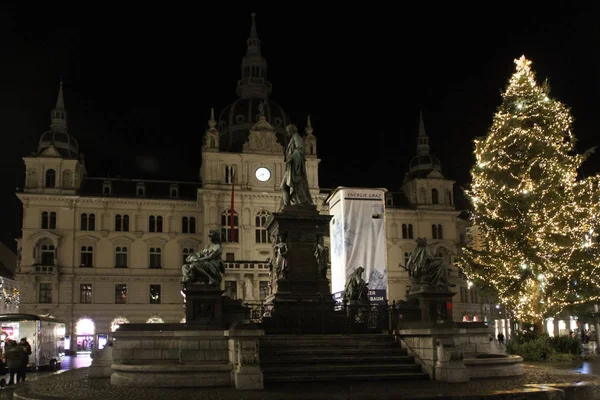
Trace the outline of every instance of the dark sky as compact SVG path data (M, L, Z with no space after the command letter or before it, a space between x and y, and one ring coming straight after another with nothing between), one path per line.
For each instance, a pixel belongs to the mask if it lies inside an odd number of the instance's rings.
M0 229L7 235L19 235L20 205L13 192L24 180L22 157L35 150L41 134L49 128L49 114L56 101L58 82L63 75L70 133L78 139L90 175L198 180L201 142L211 106L218 111L236 99L235 88L249 32L251 11L257 12L257 27L273 88L272 99L281 105L301 128L310 112L321 158L320 177L321 187L356 186L399 188L411 157L415 154L419 112L422 108L433 154L441 160L445 176L464 186L469 182L474 137L486 135L502 92L514 69L513 60L523 54L532 60L539 80L549 78L553 95L572 108L579 151L598 144L597 117L600 106L600 31L597 11L586 2L553 2L528 8L514 1L478 8L457 3L445 10L429 2L419 6L365 9L365 3L360 7L304 4L291 2L259 7L208 9L201 3L180 7L163 3L86 3L80 8L54 3L43 6L24 1L17 6L0 5L0 116L6 153L0 160L3 179L0 183ZM153 174L138 168L139 159L158 159L159 171ZM586 162L584 173L600 172L600 153Z

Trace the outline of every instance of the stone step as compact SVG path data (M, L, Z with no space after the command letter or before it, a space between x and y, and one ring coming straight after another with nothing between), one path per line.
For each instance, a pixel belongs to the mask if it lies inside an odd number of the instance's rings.
M351 373L381 373L383 370L385 373L410 372L422 373L421 366L416 364L405 364L381 363L369 364L326 364L282 365L272 365L272 366L261 364L262 372L270 375L287 374L301 374L305 372L313 374L318 373L340 373L344 372Z
M321 346L334 347L351 347L360 348L364 347L383 348L398 347L398 344L393 342L373 341L334 341L330 340L312 341L306 341L302 340L297 342L261 341L260 346L265 348L278 347L276 348L289 347L307 347L316 346L323 347Z
M391 355L387 354L383 355L362 355L356 356L343 354L339 355L335 354L322 356L318 355L297 355L290 357L272 357L261 355L260 361L261 365L266 365L273 364L280 365L304 363L313 363L317 364L330 363L334 364L341 363L365 364L374 363L388 363L392 362L396 364L414 364L414 357L406 355Z
M340 341L351 342L355 342L376 341L385 342L394 341L393 336L386 334L355 334L349 335L333 334L315 335L317 334L295 335L291 335L268 335L261 339L261 341L270 342L294 342L305 341L310 342L314 341L316 342L329 341L342 342Z
M311 372L307 374L292 374L278 375L266 374L264 377L264 382L294 382L327 381L363 381L384 380L388 380L392 379L397 380L429 380L429 377L427 373L391 372L379 371L381 372L369 373L349 373L345 372L339 373L329 373L315 374Z
M325 347L321 348L315 347L299 347L295 348L268 348L270 349L260 348L260 356L281 356L304 355L361 355L365 356L374 355L407 355L406 350L401 348L376 349L362 348L347 348L335 347L337 348Z

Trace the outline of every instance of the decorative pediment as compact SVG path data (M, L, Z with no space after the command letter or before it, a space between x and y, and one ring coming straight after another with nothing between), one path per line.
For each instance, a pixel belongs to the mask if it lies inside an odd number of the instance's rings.
M163 247L168 241L162 238L158 237L151 237L144 240L144 241L148 246L149 247Z
M84 235L77 238L77 242L80 243L90 244L92 245L98 242L100 239L96 237L89 235Z
M60 236L49 231L41 231L39 232L34 234L28 237L28 240L31 242L36 243L43 239L47 239L58 245L59 242L61 238Z
M271 154L277 154L279 155L283 153L283 147L278 143L274 128L267 122L265 117L261 116L256 124L251 128L247 142L243 145L243 152L246 153Z
M133 241L133 239L129 237L125 236L119 236L109 239L113 244L118 245L126 246L130 245Z
M55 147L51 145L51 146L42 151L39 155L41 157L47 157L62 158L61 154L59 153Z

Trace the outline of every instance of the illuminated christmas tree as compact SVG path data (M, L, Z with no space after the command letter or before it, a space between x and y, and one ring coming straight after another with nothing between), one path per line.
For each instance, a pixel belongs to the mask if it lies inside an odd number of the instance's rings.
M537 85L529 61L524 56L515 61L516 71L511 78L487 136L475 140L476 163L471 170L472 184L467 192L473 207L473 223L478 232L479 245L465 248L459 259L459 264L477 285L490 290L523 322L539 323L545 318L555 316L567 307L600 300L600 252L595 239L599 209L598 176L578 180L578 169L592 151L579 155L574 148L576 140L571 131L572 118L566 106L550 97L548 84Z

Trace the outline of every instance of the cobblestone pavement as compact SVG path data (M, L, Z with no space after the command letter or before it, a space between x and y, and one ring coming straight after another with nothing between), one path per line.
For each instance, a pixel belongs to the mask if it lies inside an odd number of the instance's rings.
M233 388L211 388L165 389L119 387L111 385L108 379L88 379L88 367L66 372L35 381L17 385L15 394L27 399L74 399L105 400L112 399L141 400L166 399L185 400L192 399L215 400L266 400L285 399L348 400L395 399L473 399L494 393L503 392L502 399L523 399L523 395L515 396L518 392L528 391L532 395L541 388L528 388L527 384L574 384L591 381L600 386L600 376L577 373L524 364L524 376L474 380L469 382L452 384L434 381L412 381L398 382L388 381L366 382L269 384L263 391L237 391Z

